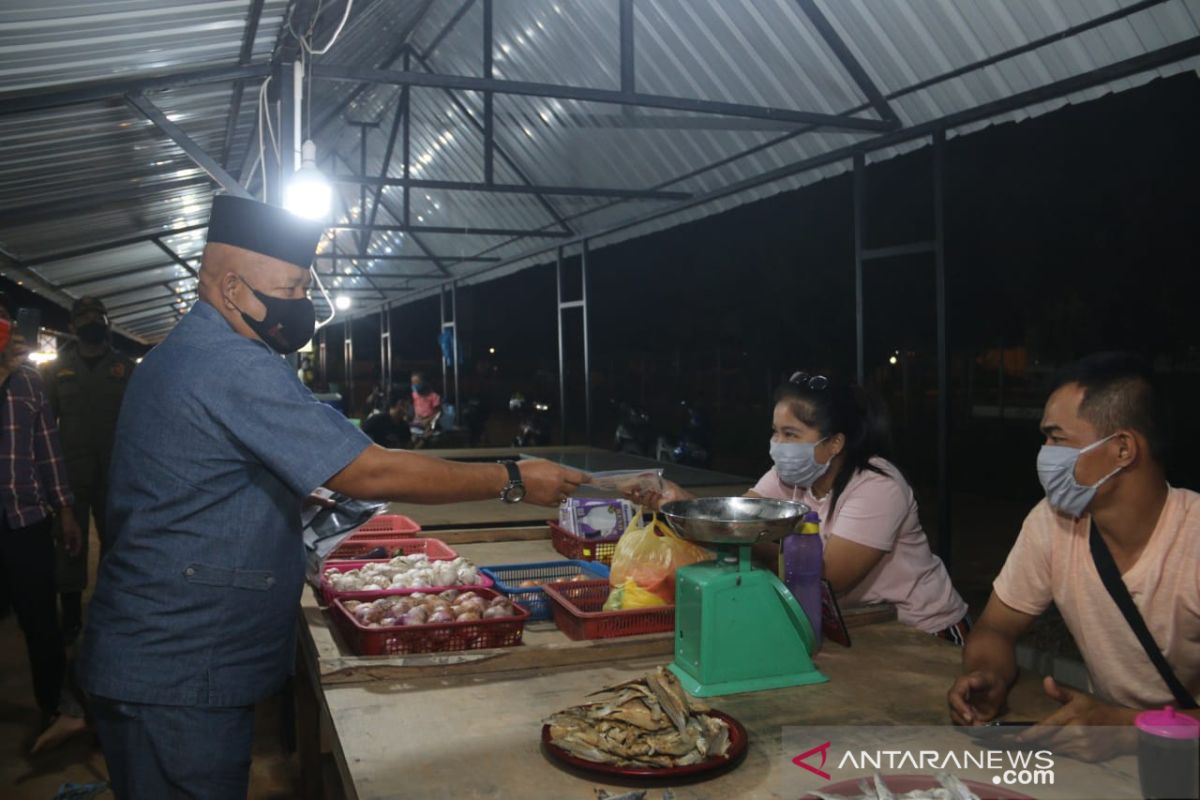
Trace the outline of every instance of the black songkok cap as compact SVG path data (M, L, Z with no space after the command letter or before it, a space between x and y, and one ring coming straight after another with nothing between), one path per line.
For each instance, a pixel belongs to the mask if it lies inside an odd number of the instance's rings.
M208 243L222 243L290 263L307 270L312 264L317 246L324 231L323 225L300 217L287 210L251 199L224 194L214 196L207 237Z

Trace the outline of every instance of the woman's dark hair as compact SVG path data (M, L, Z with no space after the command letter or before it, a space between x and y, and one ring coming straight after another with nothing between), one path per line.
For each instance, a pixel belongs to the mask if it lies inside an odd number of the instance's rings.
M858 385L833 381L821 376L809 377L808 373L796 373L799 379L786 381L775 391L774 404L786 402L791 413L804 424L815 429L825 438L841 433L844 437L843 463L833 482L830 517L851 478L860 471L868 470L880 474L887 474L871 462L872 457L885 457L890 436L887 416L879 402Z

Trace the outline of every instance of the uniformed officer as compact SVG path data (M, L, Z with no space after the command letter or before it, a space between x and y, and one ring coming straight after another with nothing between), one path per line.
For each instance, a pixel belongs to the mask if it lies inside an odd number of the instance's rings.
M78 635L81 623L81 598L88 582L88 515L94 518L103 554L107 549L105 501L108 489L108 472L118 414L127 383L134 367L134 362L111 347L109 322L104 304L97 298L84 296L75 302L71 311L70 330L77 339L59 351L58 357L43 369L48 398L59 427L69 482L75 495L74 514L84 532L82 549L72 556L59 542L57 561L57 578L61 601L63 637L70 643Z
M101 565L80 652L80 684L92 696L92 712L115 792L123 800L170 797L246 798L253 731L253 704L280 689L294 661L297 608L306 570L299 523L302 498L321 485L356 498L439 503L496 498L555 506L588 476L546 461L526 461L516 465L457 463L375 445L340 413L317 401L279 354L295 352L312 338L315 312L308 295L310 268L322 229L283 210L247 199L219 196L214 200L200 277L199 300L165 340L147 355L131 380L119 418L111 472L109 550Z

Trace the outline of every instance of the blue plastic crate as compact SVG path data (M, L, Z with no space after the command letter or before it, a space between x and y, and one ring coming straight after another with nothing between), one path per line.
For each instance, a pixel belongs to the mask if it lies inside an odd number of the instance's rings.
M529 621L552 620L551 604L541 587L518 587L523 580L535 580L550 582L567 580L581 574L587 575L589 579L608 579L610 568L600 563L581 560L562 560L536 563L499 565L484 567L480 570L495 582L494 588L502 592L531 613Z

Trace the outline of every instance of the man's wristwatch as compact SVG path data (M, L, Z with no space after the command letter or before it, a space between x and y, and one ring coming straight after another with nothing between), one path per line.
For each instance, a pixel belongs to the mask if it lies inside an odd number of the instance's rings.
M522 480L520 472L515 462L511 461L501 462L507 468L509 480L500 493L500 498L504 503L513 504L521 502L524 498L526 494L526 488Z

